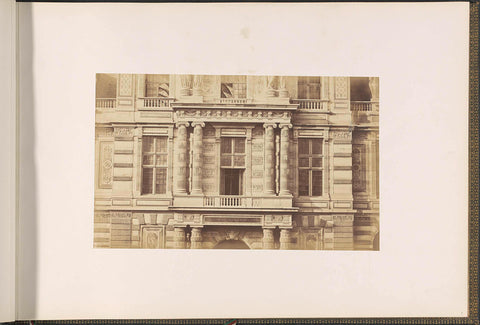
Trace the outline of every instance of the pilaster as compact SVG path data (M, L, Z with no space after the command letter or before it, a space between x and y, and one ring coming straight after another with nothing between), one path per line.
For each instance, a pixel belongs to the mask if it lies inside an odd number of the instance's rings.
M285 250L287 250L291 248L291 230L289 229L281 229L280 236L280 249Z
M266 195L275 195L275 164L274 166L275 157L274 128L276 128L276 124L270 123L264 123L265 133L264 141L265 155L265 164L264 162L265 167L264 174L265 180L264 178L265 187L264 191Z
M274 243L273 228L263 228L263 249L274 249Z
M202 228L197 227L193 227L191 233L191 249L201 249L202 247Z
M280 124L279 127L281 128L280 147L280 188L279 195L291 195L288 182L289 176L289 141L290 139L289 134L289 130L293 126L290 124Z
M175 227L174 230L174 248L178 249L182 249L186 248L185 233L185 228L179 227Z
M199 122L193 122L192 127L194 128L193 141L193 161L192 190L191 195L203 195L202 180L203 158L203 127L205 127L205 123Z
M187 190L187 131L188 122L180 122L176 124L177 130L177 136L175 140L175 148L174 152L175 156L174 173L174 194L186 194Z

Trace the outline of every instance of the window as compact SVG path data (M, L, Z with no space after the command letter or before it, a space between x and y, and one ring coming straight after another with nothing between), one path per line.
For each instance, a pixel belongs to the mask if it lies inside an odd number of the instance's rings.
M321 196L323 192L323 139L308 139L300 138L298 142L298 164L299 172L298 187L300 196Z
M143 139L142 150L143 154L142 161L142 194L166 194L167 168L167 137L161 137L145 136Z
M320 77L299 77L298 82L298 99L321 99L321 81Z
M246 156L245 151L245 138L221 138L221 155L220 159L221 171L221 195L243 195L243 182Z
M146 97L152 97L169 98L169 75L159 75L147 74L146 77Z
M244 169L221 169L221 195L243 195L243 175Z
M351 101L370 101L372 96L370 89L369 82L369 78L367 77L351 77L350 80L350 97Z
M246 76L223 76L221 86L221 98L246 98L247 92Z
M117 76L114 74L106 74L98 73L96 76L96 98L116 98L117 86Z

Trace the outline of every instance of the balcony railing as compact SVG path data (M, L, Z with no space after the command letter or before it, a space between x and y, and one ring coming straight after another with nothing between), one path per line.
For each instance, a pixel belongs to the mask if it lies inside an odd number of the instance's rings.
M366 112L377 111L378 109L378 102L366 101L351 101L350 107L351 111L356 112Z
M209 207L245 207L250 206L252 205L247 203L251 203L252 198L250 197L236 196L207 196L205 197L204 198L204 206Z
M299 110L310 111L325 111L327 110L327 106L328 100L314 99L293 99L290 101L294 104L299 104Z
M115 108L116 106L116 98L97 98L96 101L96 108Z
M252 99L244 98L220 98L219 101L220 104L245 104L253 102L250 100Z
M151 109L158 108L166 108L170 107L170 104L175 100L174 98L154 97L142 97L144 98L139 98L140 103L139 104L144 108L153 108Z
M292 196L255 196L221 195L216 195L214 196L207 196L203 197L203 207L230 208L292 208ZM188 198L183 204L187 203L185 206L188 206ZM182 204L180 201L178 202Z

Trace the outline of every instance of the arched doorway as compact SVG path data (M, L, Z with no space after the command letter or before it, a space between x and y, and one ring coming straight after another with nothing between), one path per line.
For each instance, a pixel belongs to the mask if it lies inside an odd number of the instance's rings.
M240 240L225 240L218 243L218 244L214 246L214 249L250 249L246 243Z

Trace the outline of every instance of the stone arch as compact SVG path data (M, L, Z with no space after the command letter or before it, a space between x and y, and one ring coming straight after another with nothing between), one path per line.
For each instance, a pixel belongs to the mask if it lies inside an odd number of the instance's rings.
M250 249L250 248L246 242L242 240L234 239L226 239L228 240L223 240L216 243L216 245L212 248L217 249Z

